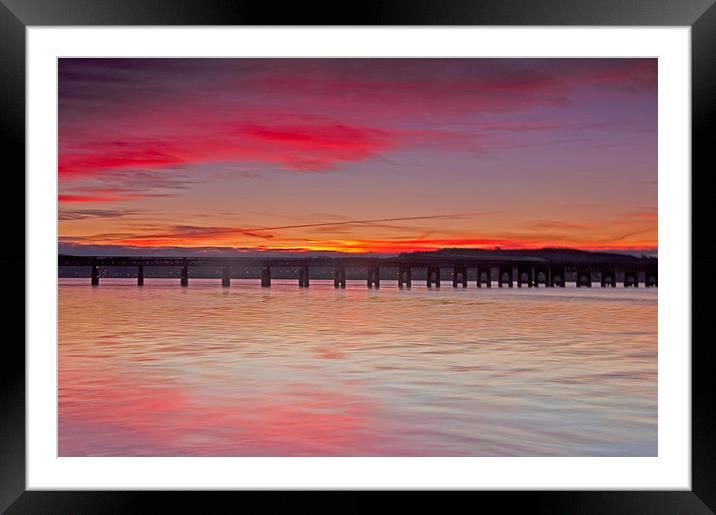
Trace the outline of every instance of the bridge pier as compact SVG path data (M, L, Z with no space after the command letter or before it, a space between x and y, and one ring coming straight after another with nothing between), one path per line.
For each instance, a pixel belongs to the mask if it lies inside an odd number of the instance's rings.
M517 287L522 287L525 282L529 288L533 286L532 273L532 267L528 266L518 266L517 279ZM527 279L523 280L523 275L527 275Z
M380 286L380 267L369 267L367 271L367 288L374 288L372 287L379 288Z
M222 287L228 287L230 286L231 278L230 266L225 266L222 270L222 274L221 281Z
M412 284L412 275L410 266L400 266L398 274L398 284L400 288L404 287L411 288Z
M623 284L625 288L628 287L633 287L638 288L639 284L638 275L638 271L624 271L624 280Z
M93 264L92 266L91 273L91 285L94 286L98 286L99 284L99 268L98 266Z
M181 269L180 280L180 285L184 287L188 286L188 266L184 265Z
M453 267L453 277L452 275L453 283L453 287L457 287L460 283L463 288L467 287L467 271L466 266L462 265L458 265Z
M566 287L565 272L564 267L551 267L550 270L549 282L548 286L553 287Z
M434 285L439 288L440 286L440 267L435 265L431 265L427 267L427 287L430 288Z
M511 288L513 287L513 266L500 266L499 269L498 281L498 285L501 289L505 283ZM507 276L507 278L504 277Z
M346 288L346 276L345 267L337 265L335 269L334 276L334 288Z
M304 265L299 268L299 287L309 287L309 267Z
M591 287L592 285L591 275L591 271L587 270L582 270L578 269L576 279L576 287L580 287L584 286L587 287Z
M549 267L544 266L540 266L533 269L533 283L534 287L538 287L540 282L540 274L543 274L544 278L543 283L546 287L552 287L554 286L551 280Z
M658 271L655 269L651 269L646 271L645 278L645 287L658 287Z
M262 269L261 276L261 286L264 287L270 287L271 285L271 267L267 265Z
M612 287L616 287L616 281L615 277L616 277L614 270L601 271L601 287L604 288L608 286Z
M139 265L138 267L137 284L139 286L143 286L144 284L144 270L143 265Z
M478 288L481 288L484 283L488 289L491 287L491 267L487 266L477 266L477 279L476 283ZM483 279L483 273L485 278Z

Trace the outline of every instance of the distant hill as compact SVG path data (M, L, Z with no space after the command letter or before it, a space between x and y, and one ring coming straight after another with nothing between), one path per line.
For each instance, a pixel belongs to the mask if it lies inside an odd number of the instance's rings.
M435 251L403 253L398 256L407 259L430 258L463 258L470 259L481 258L486 260L504 258L531 258L544 259L556 262L576 263L585 262L597 263L602 262L625 262L632 261L636 262L651 261L657 261L657 257L640 257L622 253L589 251L563 248L551 248L524 250L506 249L474 249L450 248Z

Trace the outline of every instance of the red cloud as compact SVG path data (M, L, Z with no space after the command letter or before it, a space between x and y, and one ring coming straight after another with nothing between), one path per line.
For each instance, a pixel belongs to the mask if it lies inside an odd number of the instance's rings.
M87 195L58 195L58 201L62 203L82 203L105 202L111 202L123 200L132 200L132 197L122 196L109 196Z
M512 113L518 108L564 105L576 88L607 84L604 95L656 84L656 60L564 59L510 60L498 59L462 60L444 59L179 60L114 60L62 60L60 68L60 180L99 176L108 170L167 169L209 162L261 163L299 171L324 171L348 163L367 159L395 149L454 138L456 131L407 132L404 127L425 127L426 122L453 121L457 117L488 113ZM469 129L465 142L472 148L475 134L490 131L524 132L551 128L544 122L525 119L505 122L484 120ZM133 81L146 86L133 88Z
M60 203L82 203L105 202L110 202L129 201L144 198L159 197L164 195L153 193L143 193L133 192L122 189L103 188L99 189L83 188L77 188L82 193L61 194L57 196Z
M363 127L352 127L340 124L270 125L239 125L223 124L203 125L193 130L187 129L166 137L133 137L120 140L92 139L71 144L73 151L60 151L59 164L60 179L90 177L107 171L138 168L147 169L156 169L208 162L255 162L268 163L299 171L318 171L330 169L340 163L366 159L399 144L400 134Z
M171 165L181 164L184 160L177 155L173 155L158 150L162 145L157 142L140 141L133 144L120 144L116 142L100 142L88 145L82 152L60 154L58 170L61 178L68 175L83 175L103 170L130 168L149 168L164 167Z

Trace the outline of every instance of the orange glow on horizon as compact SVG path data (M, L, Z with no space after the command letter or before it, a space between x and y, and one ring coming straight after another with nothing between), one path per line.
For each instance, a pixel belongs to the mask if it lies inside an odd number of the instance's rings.
M533 250L549 248L575 249L593 251L622 250L620 251L654 249L658 247L657 242L652 240L642 240L626 243L610 243L578 242L557 243L549 241L503 241L497 244L493 241L469 240L448 240L436 241L432 240L384 241L369 240L361 241L350 240L344 241L317 242L302 246L286 245L259 245L250 247L234 246L217 243L176 240L127 239L127 240L97 241L97 245L118 245L131 248L144 249L177 248L202 250L207 249L246 252L333 252L351 254L392 254L414 252L427 252L445 249L522 250Z

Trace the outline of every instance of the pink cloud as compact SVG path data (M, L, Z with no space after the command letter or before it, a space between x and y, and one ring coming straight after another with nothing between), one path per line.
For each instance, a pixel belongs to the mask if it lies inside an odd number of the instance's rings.
M142 193L124 189L104 188L92 189L94 188L78 188L70 193L57 195L59 203L84 203L129 201L144 198L160 197L165 195L157 193Z
M60 151L59 170L60 180L90 177L112 170L141 169L163 169L210 162L256 162L277 165L286 169L300 171L321 171L330 169L342 163L366 159L401 144L406 138L398 133L364 127L354 127L338 124L271 125L210 123L206 121L194 130L188 129L164 137L136 136L121 140L92 138L67 145L73 149Z
M60 133L59 172L61 180L99 176L110 170L158 170L215 162L260 163L297 171L323 171L378 156L396 149L459 139L455 131L425 130L425 123L452 122L465 116L501 113L504 118L518 109L563 106L575 89L601 85L605 95L655 86L655 60L566 59L508 60L499 59L471 60L432 59L278 60L218 60L64 60L61 64ZM464 128L463 141L488 132L523 132L555 129L560 124L522 118L518 120L481 120Z
M107 195L103 196L97 195L62 195L58 195L58 201L61 203L83 203L106 202L113 202L125 200L133 200L140 197L127 195L119 196L111 196Z

